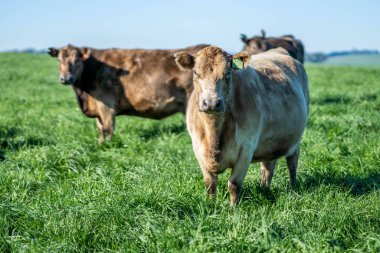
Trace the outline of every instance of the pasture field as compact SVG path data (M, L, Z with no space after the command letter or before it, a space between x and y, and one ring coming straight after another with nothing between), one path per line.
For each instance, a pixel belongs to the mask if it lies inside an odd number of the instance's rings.
M117 118L116 133L112 142L98 146L94 119L87 118L79 111L72 89L58 83L58 69L56 61L45 55L36 55L1 53L0 58L0 252L306 252L380 252L380 69L374 68L318 66L306 65L310 83L311 98L309 123L302 142L300 168L298 172L299 186L294 190L288 190L288 173L284 160L277 164L271 194L259 190L259 164L252 164L245 181L242 201L236 208L230 209L227 187L228 171L220 177L218 196L215 201L206 197L201 173L193 153L182 115L176 115L160 121L123 116Z

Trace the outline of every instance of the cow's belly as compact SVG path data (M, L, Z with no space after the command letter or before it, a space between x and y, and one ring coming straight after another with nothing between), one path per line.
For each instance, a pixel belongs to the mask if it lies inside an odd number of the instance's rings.
M281 109L281 110L272 109L272 114L264 115L262 121L262 126L258 136L257 146L255 148L253 159L255 161L268 161L279 158L279 157L292 155L299 144L307 122L307 106L304 97L294 97L290 105ZM284 101L283 104L287 104Z
M289 138L283 137L279 137L271 139L264 140L258 144L258 145L253 155L253 161L270 161L279 158L283 156L287 156L291 154L295 151L298 146L300 137L297 139L293 138L293 136L289 136Z
M297 124L289 124L289 120L287 123L280 124L277 126L265 129L264 127L257 144L253 156L253 161L270 161L279 158L279 157L291 155L295 151L299 144L306 124L306 116L305 119L300 120Z
M124 113L148 118L159 119L169 116L175 113L180 112L185 113L186 107L186 96L184 92L181 94L164 94L161 96L142 96L135 98L129 99L130 106Z

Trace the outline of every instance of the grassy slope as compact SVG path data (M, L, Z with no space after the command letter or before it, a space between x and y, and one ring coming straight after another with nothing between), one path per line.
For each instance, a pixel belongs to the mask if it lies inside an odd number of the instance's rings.
M39 55L0 54L0 251L127 251L196 252L293 251L315 252L343 250L380 251L380 96L380 69L348 68L308 67L311 90L311 109L309 125L302 144L301 165L299 174L300 187L296 192L286 191L288 176L285 164L282 160L277 166L271 194L265 194L258 189L259 171L257 164L252 165L246 179L242 202L237 209L232 210L228 208L227 173L221 176L217 201L211 201L206 197L200 171L191 149L191 141L185 130L183 116L178 115L159 121L120 116L117 120L117 133L112 143L99 147L96 143L95 121L81 116L71 89L58 84L57 65L53 59Z

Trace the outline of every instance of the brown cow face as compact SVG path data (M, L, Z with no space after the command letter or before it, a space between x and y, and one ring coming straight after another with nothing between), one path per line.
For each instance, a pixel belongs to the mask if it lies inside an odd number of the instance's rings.
M266 34L264 30L261 30L261 36L255 36L250 39L244 34L241 34L241 39L244 44L245 44L244 51L250 52L252 54L257 54L265 51L268 50L265 42L266 40Z
M69 45L60 49L50 48L48 53L53 57L57 57L59 65L59 81L63 84L68 85L76 83L80 77L83 71L84 66L84 62L89 58L90 54L90 50L87 48L80 48L74 47Z
M260 53L266 51L266 49L264 39L263 39L260 37L254 37L247 42L245 47L244 50L254 54Z
M193 69L193 76L194 90L198 97L198 105L199 111L207 113L224 113L228 107L231 99L232 83L232 72L237 70L232 68L232 60L237 57L242 59L243 66L248 61L250 57L248 53L242 52L235 56L230 55L218 47L210 46L199 51L195 57L187 53L180 52L175 55L177 65L182 69Z

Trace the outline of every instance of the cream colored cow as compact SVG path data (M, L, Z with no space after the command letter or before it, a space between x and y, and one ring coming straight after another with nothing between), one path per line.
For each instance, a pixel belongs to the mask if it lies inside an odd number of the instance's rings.
M250 162L261 162L261 185L269 189L277 158L285 156L290 174L290 185L296 185L296 174L301 138L306 125L308 113L308 80L302 64L295 60L282 48L275 49L256 55L251 56L245 51L232 56L218 47L210 46L200 50L197 54L193 55L186 52L180 52L175 54L177 65L184 70L192 69L194 89L189 101L186 115L188 130L191 136L193 149L202 171L205 183L209 194L214 195L216 191L218 174L229 168L233 168L228 184L232 206L238 201L242 186Z

